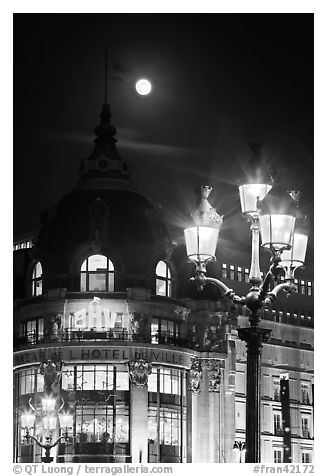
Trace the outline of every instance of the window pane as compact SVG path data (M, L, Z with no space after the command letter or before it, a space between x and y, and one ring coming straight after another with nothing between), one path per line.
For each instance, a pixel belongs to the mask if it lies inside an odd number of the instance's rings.
M89 274L89 284L88 291L106 291L106 275L104 274Z
M98 269L102 270L106 270L108 269L107 264L107 257L106 257L102 255L93 255L88 258L88 271L97 271Z
M38 370L37 375L37 387L36 391L39 392L43 392L44 390L44 379L43 374L42 376Z
M86 271L86 264L87 260L83 260L85 261L83 262L81 267L81 271Z
M166 277L166 273L167 267L166 263L163 261L159 261L156 268L156 275L162 277Z
M114 267L112 261L110 260L108 260L108 264L109 266L108 267L109 271L114 271Z
M40 262L38 262L35 267L35 277L37 278L42 276L42 267Z
M150 373L148 377L148 391L151 392L157 392L157 369L154 369L153 367L151 375Z
M168 291L167 296L170 297L172 296L172 282L170 281L167 282L168 287Z
M68 367L64 367L62 374L62 389L65 390L74 389L74 370L73 366L66 366Z
M86 292L86 273L81 273L81 292Z
M165 296L166 294L166 282L164 280L158 279L156 281L156 294L158 295Z
M129 389L129 376L128 372L123 372L117 371L116 380L116 384L117 390L126 391L130 390Z
M112 272L110 272L108 277L109 279L109 287L108 291L113 292L114 290L114 273Z
M38 335L39 337L43 337L44 331L44 321L42 318L38 320Z
M41 295L42 295L42 280L40 280L36 282L36 296Z
M85 371L84 369L83 374L83 382L82 380L83 386L83 390L93 390L94 388L94 371Z
M97 370L95 373L95 389L98 390L107 390L107 374L105 370L101 370L97 369Z

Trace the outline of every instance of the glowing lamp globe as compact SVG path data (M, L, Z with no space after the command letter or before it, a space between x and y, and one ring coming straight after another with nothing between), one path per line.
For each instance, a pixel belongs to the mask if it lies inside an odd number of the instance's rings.
M73 425L73 415L71 414L59 414L59 419L61 428L71 428Z
M294 232L291 246L292 246L290 250L283 250L281 257L281 265L289 271L294 270L299 267L303 266L305 259L306 252L308 241L309 229L309 225L308 221L305 217L304 219L298 219L296 220Z
M53 415L45 415L43 418L43 426L45 430L55 430L57 425L57 417Z
M42 408L44 412L53 412L55 409L55 404L56 402L54 398L47 397L42 399Z
M193 262L205 272L205 265L208 261L215 260L215 252L223 219L210 204L207 200L212 188L208 186L202 186L200 189L200 198L198 207L192 215L193 219L193 224L184 230L185 241L188 259Z
M254 183L252 184L244 184L239 187L239 191L241 206L242 213L245 213L253 217L258 215L257 204L258 200L263 200L267 193L271 190L272 186L268 184L262 184Z
M35 418L35 414L33 413L27 413L27 412L21 415L21 423L22 427L27 428L31 428L34 426Z
M280 252L291 248L292 244L296 215L296 202L284 189L278 186L274 186L259 204L259 220L262 243L262 246L270 249L273 253Z
M214 228L208 227L203 227L191 227L184 230L187 254L188 258L192 261L199 262L203 262L208 261L214 259L217 244L219 235L219 230Z
M142 95L147 95L151 92L152 86L150 82L146 79L141 79L137 81L135 87L138 94L144 96Z

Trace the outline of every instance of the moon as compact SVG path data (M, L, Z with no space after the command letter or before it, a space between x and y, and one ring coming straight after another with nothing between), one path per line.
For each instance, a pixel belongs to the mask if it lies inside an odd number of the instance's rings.
M137 81L135 87L138 94L144 96L142 95L147 95L151 92L152 86L150 82L146 79L141 79Z

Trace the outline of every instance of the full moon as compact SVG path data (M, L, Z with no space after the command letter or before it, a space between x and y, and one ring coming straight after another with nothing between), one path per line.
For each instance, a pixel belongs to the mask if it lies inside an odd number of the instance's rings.
M152 86L150 82L146 79L141 79L137 81L135 86L136 88L137 93L140 95L146 95L150 93L152 88Z

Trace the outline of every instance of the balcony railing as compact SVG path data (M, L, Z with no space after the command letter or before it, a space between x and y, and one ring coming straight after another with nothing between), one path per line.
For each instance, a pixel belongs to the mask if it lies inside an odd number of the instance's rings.
M67 328L55 334L43 335L39 335L35 332L31 332L26 334L14 334L14 348L17 349L22 347L31 346L39 344L68 343L80 343L86 341L105 341L109 343L113 342L148 343L181 347L193 348L195 344L191 338L185 336L173 334L168 332L159 334L157 333L128 333L126 329L122 328L116 328L108 330L102 329L91 330L91 329L86 330Z

